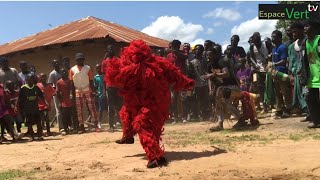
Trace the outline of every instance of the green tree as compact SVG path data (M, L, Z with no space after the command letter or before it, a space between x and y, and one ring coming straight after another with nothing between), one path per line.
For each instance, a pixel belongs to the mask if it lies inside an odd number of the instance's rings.
M288 26L294 22L294 20L278 20L276 24L276 29L280 30L284 34L285 34L285 30ZM319 4L320 6L320 2L318 1L278 1L278 4L311 4L309 3L315 4ZM288 37L284 36L284 41L287 41L288 39Z

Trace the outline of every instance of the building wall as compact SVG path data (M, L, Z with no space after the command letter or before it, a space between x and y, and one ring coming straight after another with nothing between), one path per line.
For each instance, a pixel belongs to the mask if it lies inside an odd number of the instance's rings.
M120 50L124 47L128 45L128 43L120 42L116 42L111 39L97 39L95 40L86 40L65 44L67 45L57 45L46 47L41 47L30 50L27 50L20 52L8 55L10 66L16 68L20 73L19 62L22 61L26 61L30 64L34 65L36 68L37 74L44 73L49 74L53 68L51 62L55 59L69 58L71 67L77 63L74 58L76 53L80 52L85 54L86 59L85 64L89 65L93 70L95 74L95 65L103 60L106 50L107 45L111 44L114 45L116 56L119 56ZM152 50L155 50L159 47L152 47L151 46Z
M67 45L59 45L47 47L42 47L27 51L25 51L14 54L8 56L11 67L15 67L20 72L19 63L21 60L26 61L30 64L36 66L37 74L42 73L48 74L53 70L51 63L53 59L61 59L66 57L70 59L70 65L72 66L76 64L76 62L74 58L76 53L80 52L85 54L86 59L85 64L89 65L95 71L95 65L103 60L105 53L106 46L109 44L113 44L115 48L117 56L119 54L120 48L126 45L125 43L107 42L103 40L94 40L88 41L84 40L84 41L75 42Z
M30 50L26 50L21 52L14 53L7 56L9 60L10 66L16 68L20 73L19 61L26 61L30 64L36 66L37 74L44 73L49 74L53 68L51 64L52 60L55 59L70 58L70 65L73 66L77 63L74 58L75 54L80 52L85 54L86 59L85 64L89 65L93 70L94 74L96 73L95 69L95 65L103 60L105 53L107 45L112 44L115 46L116 56L119 56L120 49L128 45L128 43L121 43L106 39L97 39L95 40L85 40L77 42L70 43L66 45L58 45L46 47L41 47ZM51 120L53 119L55 112L53 103L51 104L52 110L49 115ZM88 117L89 114L87 108L84 108L84 118ZM106 117L104 117L102 122L106 122ZM159 47L150 47L154 50Z

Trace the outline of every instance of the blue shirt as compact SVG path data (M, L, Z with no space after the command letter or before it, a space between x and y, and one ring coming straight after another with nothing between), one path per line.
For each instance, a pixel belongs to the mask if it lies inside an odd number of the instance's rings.
M288 51L286 46L284 44L280 44L279 46L273 48L272 52L273 54L273 62L275 63L281 61L283 59L287 60L288 55ZM279 71L287 74L288 72L288 70L286 66L281 65L277 65L276 67L275 65L275 69Z
M101 75L98 74L94 76L94 85L97 91L97 96L100 98L104 96L105 96L106 91L105 88L104 77L105 76Z

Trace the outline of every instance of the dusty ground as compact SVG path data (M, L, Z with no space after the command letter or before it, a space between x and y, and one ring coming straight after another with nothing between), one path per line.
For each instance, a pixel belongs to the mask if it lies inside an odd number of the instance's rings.
M232 131L226 122L226 131L212 133L207 130L212 126L212 122L196 122L184 124L166 125L163 138L167 157L170 163L167 167L152 169L147 169L144 152L139 143L138 137L134 137L136 141L134 145L118 145L113 142L121 136L121 131L113 133L105 132L97 133L93 132L81 135L57 136L49 137L42 141L17 143L13 144L9 143L0 145L0 179L65 179L197 179L316 179L320 179L320 161L318 160L320 152L320 130L308 130L305 123L298 122L302 118L295 118L276 120L268 117L260 120L262 125L256 129L251 128L240 131Z

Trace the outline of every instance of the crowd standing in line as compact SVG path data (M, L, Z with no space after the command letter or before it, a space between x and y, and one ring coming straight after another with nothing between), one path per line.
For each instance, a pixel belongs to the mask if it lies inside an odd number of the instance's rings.
M252 126L260 125L256 113L266 114L275 108L275 116L279 118L287 118L294 114L306 116L301 122L310 122L309 128L320 128L320 102L319 98L320 80L320 24L314 21L300 22L296 21L286 29L287 42L283 42L283 35L281 31L275 30L263 40L259 32L254 32L248 41L249 45L249 51L245 52L244 48L238 45L241 38L237 35L233 35L224 53L220 44L208 40L191 48L189 43L182 44L179 40L172 40L165 49L157 49L153 52L158 56L162 57L179 68L180 72L195 81L195 85L192 90L188 89L180 92L171 91L170 118L174 124L179 121L186 123L193 120L213 120L219 122L209 130L213 131L219 131L223 129L224 119L236 118L237 122L233 128L247 127L249 119ZM94 128L96 132L100 132L103 119L103 114L107 114L109 125L109 132L113 132L120 122L118 114L123 103L117 88L113 87L108 87L104 81L104 72L109 61L115 57L115 51L113 45L108 45L104 59L95 67L96 75L94 75L92 68L85 64L85 54L77 53L74 58L76 64L71 68L70 58L56 59L52 61L53 70L47 75L42 72L37 75L35 66L26 61L19 61L20 72L10 66L10 60L5 57L0 57L0 112L1 134L0 142L7 141L4 133L10 134L14 142L23 136L30 136L30 141L52 135L49 113L53 108L55 112L54 121L58 123L59 132L63 135L86 132L85 127ZM83 109L88 109L89 114L93 121L89 122L84 119ZM27 127L27 131L22 134L22 123ZM34 134L33 125L37 126L36 137Z

